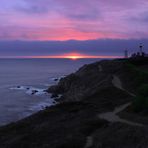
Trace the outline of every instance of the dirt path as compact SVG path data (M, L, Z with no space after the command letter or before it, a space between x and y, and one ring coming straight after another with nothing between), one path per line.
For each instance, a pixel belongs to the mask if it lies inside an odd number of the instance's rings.
M112 84L117 88L122 90L126 92L130 95L134 97L136 96L136 95L130 92L123 88L122 83L118 76L114 75L113 74Z
M108 112L99 114L98 117L102 119L104 119L110 122L118 122L125 123L129 125L136 126L143 126L143 124L138 123L129 121L121 118L116 114L122 111L128 107L130 104L131 106L131 102L128 103L124 104L116 108L115 109L113 112ZM131 96L135 96L135 95L129 92L122 87L122 83L120 79L115 75L113 75L112 83L115 87L124 91L131 95Z
M114 111L110 112L103 113L99 114L98 115L99 118L107 120L107 121L112 123L117 122L123 123L126 124L133 126L136 126L141 127L145 125L138 123L130 121L129 121L125 119L120 118L117 114L125 109L130 105L131 105L131 102L130 102L128 103L127 103L115 108ZM132 93L131 93L125 89L123 88L122 83L118 76L114 75L113 76L112 82L113 86L126 92L133 97L137 96L136 95ZM85 144L84 148L91 148L93 145L93 138L92 136L88 136L86 140L86 146ZM99 66L99 70L100 72L104 70L102 68L100 64Z
M102 66L100 64L98 67L100 72L104 71L103 70Z
M138 123L129 121L121 118L116 114L122 111L128 107L131 103L127 103L123 105L116 108L115 109L113 112L108 112L99 114L98 117L102 119L104 119L110 122L114 123L115 122L119 122L127 124L133 126L141 126L142 128L143 124Z
M86 140L86 146L85 144L84 148L89 148L93 146L93 137L92 136L88 136Z

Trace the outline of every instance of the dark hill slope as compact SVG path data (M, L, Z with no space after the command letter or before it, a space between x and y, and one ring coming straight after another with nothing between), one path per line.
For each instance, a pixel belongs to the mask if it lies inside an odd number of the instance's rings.
M122 90L118 88L113 84L113 79L115 75L120 78L122 82L124 89L131 90L135 93L138 86L137 87L136 83L143 83L143 79L137 82L137 79L130 64L125 61L121 60L114 60L110 61L103 61L84 66L77 71L77 72L70 75L65 78L61 79L58 85L50 87L47 91L57 94L61 94L63 95L60 100L60 104L46 109L20 121L8 125L0 128L0 148L70 148L139 148L148 148L148 130L147 126L139 127L132 126L127 124L117 122L113 123L103 120L98 117L98 114L114 110L114 108L125 103L132 101L133 97L126 91Z

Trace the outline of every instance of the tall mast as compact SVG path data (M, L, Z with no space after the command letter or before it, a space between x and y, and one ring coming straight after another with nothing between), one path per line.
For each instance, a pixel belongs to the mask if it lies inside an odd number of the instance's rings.
M139 47L140 49L140 55L142 55L143 50L143 46L141 42Z

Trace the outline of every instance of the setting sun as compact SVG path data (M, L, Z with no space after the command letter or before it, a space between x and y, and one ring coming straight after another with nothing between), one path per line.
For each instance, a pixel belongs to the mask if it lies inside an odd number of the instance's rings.
M74 60L82 58L86 57L85 56L79 53L70 53L63 55L65 59L66 58Z
M77 56L70 56L66 58L68 58L74 60L75 60L80 58Z

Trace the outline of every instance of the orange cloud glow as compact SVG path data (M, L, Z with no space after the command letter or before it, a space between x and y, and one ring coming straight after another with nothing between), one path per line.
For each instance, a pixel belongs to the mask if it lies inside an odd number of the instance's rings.
M8 27L1 27L1 30L5 30L10 33L7 33L6 32L6 36L4 36L2 37L7 39L7 38L15 40L19 39L30 40L40 40L40 41L57 40L62 41L74 39L75 40L90 40L108 38L114 39L119 38L127 38L127 36L116 33L108 32L103 30L98 32L96 28L102 28L102 26L99 26L94 23L90 22L86 22L88 23L84 25L86 26L83 28L81 22L77 21L72 21L66 18L60 18L52 20L48 19L49 20L45 19L41 20L37 18L33 18L33 19L29 17L27 18L22 17L22 18L19 17L14 20L12 21L17 24L19 21L19 24L23 26L23 23L24 25L26 21L29 27L9 27L9 29L6 28ZM74 24L78 26L80 27L74 27ZM90 29L90 28L94 28L95 29ZM8 34L10 35L7 36L7 34ZM60 25L59 23L60 21Z
M54 29L53 27L53 29L49 31L45 29L45 30L38 31L32 32L27 33L26 35L28 38L28 40L32 40L34 38L37 40L43 41L54 40L62 41L69 40L82 40L80 41L86 40L90 40L106 38L113 38L111 39L120 38L118 39L123 38L127 38L126 36L122 36L117 34L115 34L104 32L83 32L73 29ZM111 37L108 37L109 36Z

